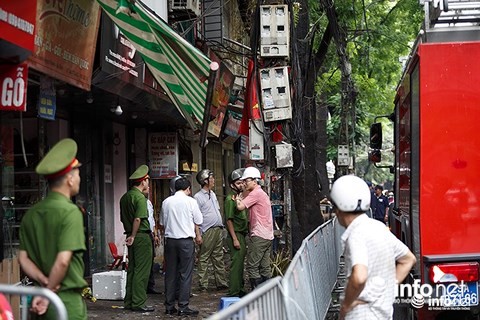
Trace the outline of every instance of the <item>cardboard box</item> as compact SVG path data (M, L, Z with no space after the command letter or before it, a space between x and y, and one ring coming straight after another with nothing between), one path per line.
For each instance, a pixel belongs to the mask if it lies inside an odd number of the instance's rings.
M107 271L109 272L104 272L93 274L92 279L92 288L94 297L101 300L123 300L125 296L126 278L126 272L122 280L122 271Z

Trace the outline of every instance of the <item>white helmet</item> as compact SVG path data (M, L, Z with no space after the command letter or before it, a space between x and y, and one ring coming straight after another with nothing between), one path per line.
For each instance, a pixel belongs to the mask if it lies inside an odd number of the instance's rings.
M365 181L358 177L353 175L345 175L336 180L333 184L330 194L331 199L337 208L344 212L365 212L370 208L371 194L368 186Z
M261 179L261 175L259 170L257 168L253 167L246 167L244 171L242 177L239 179L244 180L248 178Z

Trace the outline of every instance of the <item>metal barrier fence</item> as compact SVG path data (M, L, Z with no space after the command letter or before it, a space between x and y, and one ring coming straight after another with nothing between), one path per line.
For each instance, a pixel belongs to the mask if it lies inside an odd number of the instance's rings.
M66 309L63 303L59 297L54 293L48 289L36 287L22 286L8 285L0 284L0 293L12 295L20 295L22 298L22 305L25 305L25 300L27 296L42 296L46 298L54 305L56 312L56 320L67 320L68 318ZM21 320L26 320L28 316L27 313L28 311L26 307L22 308Z
M279 277L271 279L258 288L229 307L211 316L209 320L280 319L324 319L328 311L331 299L331 294L336 282L341 253L341 234L344 230L338 223L337 219L331 219L319 227L304 239L301 246L292 260L283 278Z

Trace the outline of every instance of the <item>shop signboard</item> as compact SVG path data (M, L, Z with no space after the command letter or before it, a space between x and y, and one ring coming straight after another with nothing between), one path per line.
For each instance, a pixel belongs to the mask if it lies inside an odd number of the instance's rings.
M220 136L221 131L225 117L226 109L230 99L230 95L235 79L235 77L225 64L211 49L209 55L209 56L212 61L218 62L220 66L215 81L215 86L213 92L211 112L210 116L215 118L209 122L208 132L216 137Z
M150 133L148 146L149 152L149 166L150 170L149 174L152 179L170 179L176 176L178 171L178 141L176 133Z
M241 122L242 116L241 114L230 110L227 114L227 118L222 140L224 142L232 144L238 139L239 135L238 130L239 132L239 127Z
M40 92L38 102L38 117L49 120L55 120L56 108L56 94L55 87L53 79L45 76L41 78L40 85Z
M76 0L60 1L38 0L34 51L29 60L31 67L53 77L85 90L90 90L93 62L97 40L100 11L99 4L94 0Z
M9 42L21 48L29 51L33 51L34 45L34 36L36 20L36 12L37 0L29 0L13 1L1 1L0 6L0 38Z
M26 63L16 65L0 65L0 111L26 111L28 72L28 67Z
M109 17L105 14L102 15L101 32L100 58L102 71L124 81L125 82L133 84L139 88L143 88L144 78L144 64L140 54L136 50L132 43L121 33L119 29Z

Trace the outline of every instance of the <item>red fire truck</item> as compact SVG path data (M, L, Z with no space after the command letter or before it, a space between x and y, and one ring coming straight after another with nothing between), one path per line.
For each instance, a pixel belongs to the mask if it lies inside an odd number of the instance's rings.
M392 231L408 245L418 260L404 288L412 289L408 300L408 293L400 292L398 302L411 302L408 308L403 308L404 315L395 315L394 319L480 319L480 311L478 293L480 253L480 2L453 0L436 1L438 7L434 8L434 3L425 0L425 23L406 65L403 77L397 89L394 113L388 117L394 124L395 161L392 169L395 177L395 205L390 220ZM381 123L374 123L371 128L371 146L370 161L380 162L381 136Z

